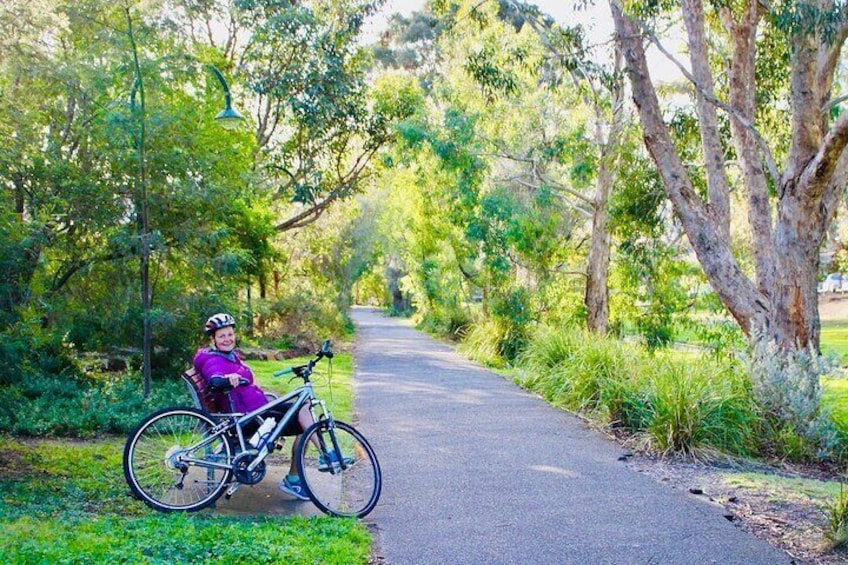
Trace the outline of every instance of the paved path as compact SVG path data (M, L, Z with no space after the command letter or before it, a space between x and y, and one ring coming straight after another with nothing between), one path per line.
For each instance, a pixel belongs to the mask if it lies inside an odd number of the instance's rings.
M788 556L731 525L717 509L628 469L619 459L621 449L574 418L460 356L451 349L374 310L357 309L352 313L359 330L355 346L358 426L370 440L382 465L384 484L380 503L367 519L376 529L376 553L389 565L438 564L764 564L790 563Z

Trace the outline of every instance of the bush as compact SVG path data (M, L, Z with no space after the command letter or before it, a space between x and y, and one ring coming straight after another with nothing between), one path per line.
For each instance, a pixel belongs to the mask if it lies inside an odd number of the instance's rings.
M45 374L53 376L73 377L78 374L74 362L75 353L71 344L66 341L62 335L45 328L40 320L24 318L2 332L0 342L0 366L4 367L0 375L0 386L19 383L31 383L37 375Z
M429 310L420 321L417 326L421 330L434 335L448 339L455 340L463 338L468 330L472 323L472 316L467 310L457 307L442 307Z
M813 350L782 349L773 340L761 335L755 335L752 340L751 353L744 358L752 386L753 396L758 405L764 433L763 449L791 459L807 459L824 458L833 456L838 445L838 435L822 402L821 377L830 374L836 367L834 361L818 354Z
M739 455L747 455L751 451L753 432L756 428L756 413L750 395L746 390L744 381L732 366L710 362L705 360L658 358L656 363L650 366L647 390L648 404L647 430L646 438L652 446L662 453L681 453L694 456L710 455L717 451Z
M143 398L141 376L136 374L127 375L122 373L91 380L42 377L28 381L24 387L3 387L0 391L0 431L18 435L41 437L92 437L107 433L125 434L130 432L142 418L157 408L172 405L191 405L191 400L181 379L154 380L151 394L147 399Z

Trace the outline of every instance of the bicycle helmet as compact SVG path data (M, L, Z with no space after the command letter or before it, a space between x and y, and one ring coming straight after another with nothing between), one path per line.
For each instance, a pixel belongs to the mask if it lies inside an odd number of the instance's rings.
M219 313L210 317L207 321L204 327L207 336L213 336L216 331L225 327L235 327L236 323L233 317L227 313Z

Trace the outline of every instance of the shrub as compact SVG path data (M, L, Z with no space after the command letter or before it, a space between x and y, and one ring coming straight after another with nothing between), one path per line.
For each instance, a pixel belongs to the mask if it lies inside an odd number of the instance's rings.
M42 437L92 437L106 433L126 434L145 416L156 408L172 405L190 405L191 401L184 385L180 379L154 380L150 397L143 399L141 376L136 374L118 374L90 380L74 379L56 379L45 376L30 380L24 387L3 387L0 391L0 431L20 435Z
M421 330L431 334L453 340L463 338L473 321L470 312L462 308L449 306L430 309L419 322L417 326Z
M834 361L818 354L813 350L782 349L773 340L761 335L755 335L752 340L751 353L744 358L752 387L753 397L757 403L764 430L764 449L792 459L811 459L832 456L838 443L837 433L822 402L821 377L830 374L835 368Z

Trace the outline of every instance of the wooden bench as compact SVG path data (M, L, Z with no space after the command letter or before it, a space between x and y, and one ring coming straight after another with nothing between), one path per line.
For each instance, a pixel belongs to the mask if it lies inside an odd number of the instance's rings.
M222 410L219 404L220 395L213 394L209 389L208 384L196 369L192 367L181 375L186 384L195 406L210 413L233 413L232 407ZM265 395L269 402L278 398L275 393L265 392Z
M220 413L225 411L219 408L218 399L209 389L208 384L197 370L193 366L181 375L186 384L195 406L210 413Z

